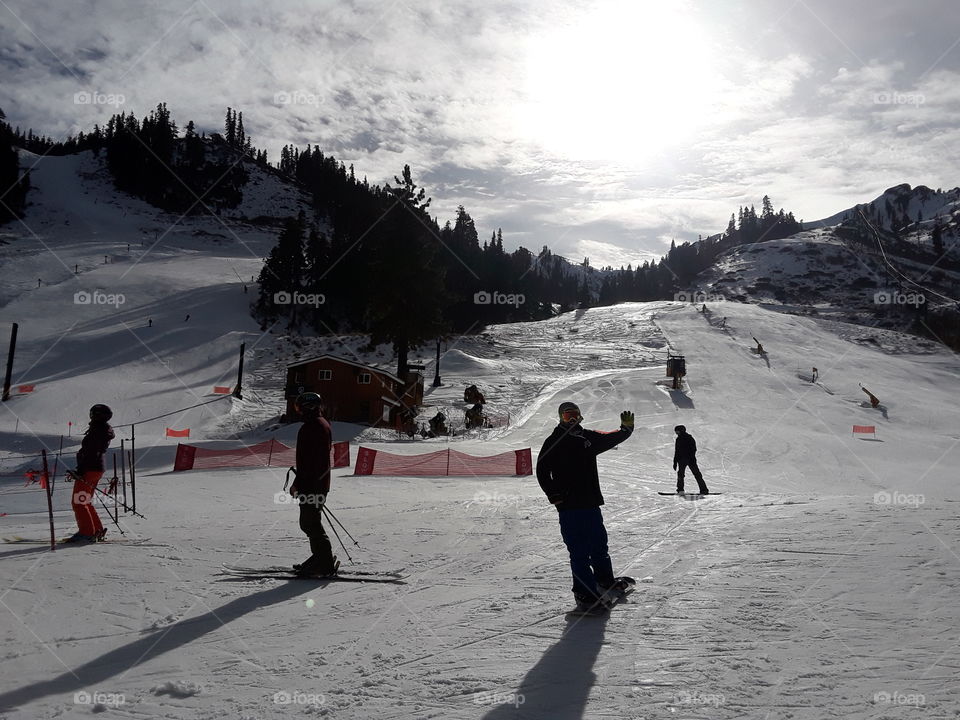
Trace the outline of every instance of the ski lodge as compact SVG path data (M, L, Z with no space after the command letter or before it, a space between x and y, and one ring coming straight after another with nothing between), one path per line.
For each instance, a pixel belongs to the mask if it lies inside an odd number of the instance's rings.
M424 400L424 376L414 367L403 381L394 374L380 368L326 354L288 365L285 389L286 411L283 421L294 421L300 419L293 404L301 392L317 392L324 400L324 416L329 420L375 425L395 425L397 416L416 409Z

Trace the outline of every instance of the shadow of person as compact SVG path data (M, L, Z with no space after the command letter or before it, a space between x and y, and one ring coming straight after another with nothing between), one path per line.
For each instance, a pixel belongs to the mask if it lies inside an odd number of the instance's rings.
M23 548L17 549L7 552L0 553L0 560L7 559L16 556L41 552L49 552L50 549L49 545L45 544L38 547Z
M50 695L69 695L82 690L102 688L112 677L122 674L138 664L187 646L194 641L259 608L288 600L314 589L312 584L291 582L250 595L239 597L202 616L183 619L174 624L154 631L143 637L88 661L55 677L30 684L0 694L0 711L6 711Z
M580 720L585 717L585 710L590 691L598 678L593 669L602 645L608 617L588 617L584 618L568 618L568 625L561 639L551 647L526 675L514 695L509 696L511 703L498 706L485 715L483 720L541 719L546 720Z

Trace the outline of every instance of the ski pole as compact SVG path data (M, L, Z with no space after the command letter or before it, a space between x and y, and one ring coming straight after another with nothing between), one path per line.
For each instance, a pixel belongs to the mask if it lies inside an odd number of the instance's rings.
M99 494L97 497L100 501L103 508L110 518L114 523L117 527L121 535L125 535L125 533L119 524L118 519L113 516L110 511L103 499ZM101 493L104 492L97 490Z
M354 561L342 540L333 523L331 523L331 527L337 539L344 551L347 556L349 561L350 561L352 565ZM326 506L322 506L324 510Z
M345 533L353 542L358 548L362 549L358 542L356 540L330 510L324 504L323 509L329 516L331 518L343 529Z
M125 511L125 512L129 512L140 518L145 519L145 516L134 510L124 502L121 505ZM111 495L98 487L96 490L97 492L105 495L110 496Z

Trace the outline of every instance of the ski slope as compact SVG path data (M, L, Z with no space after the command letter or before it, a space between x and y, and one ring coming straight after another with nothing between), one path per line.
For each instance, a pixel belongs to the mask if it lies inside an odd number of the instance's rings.
M480 456L540 444L554 425L559 401L578 402L588 428L614 429L624 408L637 413L637 432L599 460L614 569L641 579L638 591L606 619L565 620L571 602L569 570L556 519L534 478L354 478L349 469L335 471L329 505L360 546L343 537L357 568L404 571L406 586L243 580L218 575L221 564L265 566L300 562L308 552L292 506L276 502L283 468L171 472L175 441L163 437L164 426L192 428L191 442L286 440L297 432L270 422L282 406L276 370L294 351L283 336L263 335L245 313L245 296L230 263L248 277L259 265L236 241L219 248L178 246L127 255L119 230L79 239L36 220L58 212L57 196L81 219L103 198L52 194L26 220L38 235L31 250L2 249L3 261L17 280L45 263L41 241L70 263L114 249L113 262L89 266L83 281L130 297L119 309L73 305L78 280L69 274L38 286L4 286L3 325L22 323L15 381L36 383L36 391L4 403L0 423L1 457L57 448L68 421L79 422L94 401L112 405L119 439L130 437L126 424L208 399L212 384L231 384L240 340L251 346L247 401L228 400L138 427L138 510L147 517L121 519L125 540L86 547L0 544L0 717L11 720L105 716L127 718L277 718L295 715L338 718L844 718L957 717L960 562L955 479L958 462L957 356L895 333L785 315L752 304L714 303L706 315L681 303L632 304L574 312L543 322L501 326L451 344L442 363L444 386L428 393L428 405L451 404L476 382L492 407L510 409L512 426L458 439L365 443L382 450L414 453L452 445ZM0 495L0 535L41 541L49 535L43 494L5 478ZM705 480L720 496L693 501L655 495L673 487L672 427L680 422L697 438ZM663 369L668 349L687 357L687 390L669 391ZM73 531L69 485L57 484L55 518L59 536ZM334 438L356 440L361 429L337 423ZM876 425L876 439L853 438L854 425ZM70 183L74 169L50 166L51 176ZM882 408L870 408L859 382L880 398ZM140 224L150 210L119 209ZM753 336L763 342L767 357L752 354ZM345 569L353 566L333 539ZM804 378L816 365L819 383Z

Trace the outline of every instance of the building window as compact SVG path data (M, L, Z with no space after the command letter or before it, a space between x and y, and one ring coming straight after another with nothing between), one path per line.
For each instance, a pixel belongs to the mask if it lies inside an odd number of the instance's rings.
M318 380L332 380L332 371L328 369L320 369L318 375Z
M371 384L371 373L360 373L358 376L358 384Z

